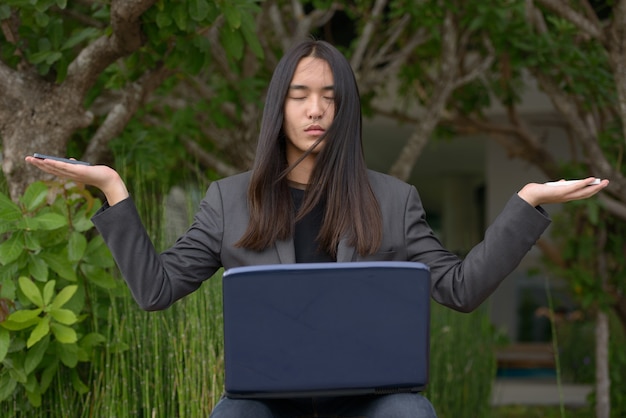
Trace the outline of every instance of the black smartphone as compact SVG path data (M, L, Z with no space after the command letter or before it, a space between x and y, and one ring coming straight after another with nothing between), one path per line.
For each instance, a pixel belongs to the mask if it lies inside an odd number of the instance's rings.
M33 153L33 157L40 159L50 159L73 164L88 165L92 165L88 162L77 160L73 160L65 158L53 156L46 155L38 153Z

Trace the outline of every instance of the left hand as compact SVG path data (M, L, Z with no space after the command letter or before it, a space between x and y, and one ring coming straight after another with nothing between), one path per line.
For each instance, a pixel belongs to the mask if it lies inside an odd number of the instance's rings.
M531 205L536 207L544 204L557 203L562 203L575 200L579 200L588 198L596 194L603 189L609 184L609 180L602 180L598 185L590 185L597 178L593 177L589 177L573 184L562 185L550 185L535 183L530 183L524 186L518 193L520 197Z

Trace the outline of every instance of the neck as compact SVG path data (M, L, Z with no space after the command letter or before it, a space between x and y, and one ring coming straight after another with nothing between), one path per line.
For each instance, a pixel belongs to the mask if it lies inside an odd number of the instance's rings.
M301 161L291 170L287 176L287 179L292 182L305 185L309 184L311 175L315 164L315 155L311 154ZM289 165L293 165L298 158L289 158L289 155L287 159Z
M291 180L287 180L287 182L290 188L301 190L306 190L308 185L308 184L299 183Z

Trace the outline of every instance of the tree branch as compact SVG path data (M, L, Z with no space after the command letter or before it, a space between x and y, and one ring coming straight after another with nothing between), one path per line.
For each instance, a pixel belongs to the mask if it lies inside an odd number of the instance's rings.
M440 70L438 74L438 80L435 85L420 122L403 147L397 160L393 163L389 173L393 176L406 181L409 177L414 166L421 152L443 115L447 101L453 89L454 80L457 75L457 65L458 61L457 52L457 29L454 24L452 12L447 11L441 28L442 38L442 49Z
M386 56L388 55L389 51L399 38L410 21L410 16L406 13L396 22L392 25L389 25L387 35L382 38L385 39L385 43L374 51L374 55L369 57L366 61L368 69L375 68L387 61ZM357 69L353 66L355 70Z
M376 0L371 12L370 18L366 20L366 23L361 34L358 38L359 40L351 59L351 65L354 70L360 68L366 49L370 42L374 32L378 24L382 12L387 4L387 0Z
M600 193L598 196L599 200L607 211L626 222L626 204L623 202L614 199L609 196L605 193Z
M55 6L54 8L55 12L68 17L75 20L80 23L84 25L91 26L100 29L105 29L107 25L103 22L90 16L85 15L76 11L66 8L65 10Z
M218 157L206 151L196 142L185 137L182 141L185 148L190 154L196 156L204 166L213 168L219 175L226 177L239 173L241 171L226 163Z
M268 13L271 23L272 21L273 28L276 32L281 43L282 49L284 52L288 49L291 44L291 42L287 34L283 20L279 9L274 0L270 3L268 9Z
M321 26L328 22L333 16L336 11L342 7L337 3L333 2L327 10L316 9L312 11L308 15L304 13L304 9L300 1L301 0L291 0L294 19L297 24L295 30L294 30L292 39L301 39L307 36L311 32L311 28Z
M484 73L490 68L493 63L495 59L495 51L489 39L484 38L483 42L485 45L488 52L487 56L483 59L472 66L467 70L463 76L456 80L454 88L457 88L474 80Z
M68 67L67 77L61 88L69 90L82 97L93 84L102 71L118 59L135 51L145 42L141 29L141 15L157 1L155 0L113 0L111 4L111 26L113 31L110 36L104 35L97 39L81 51Z
M550 79L544 74L538 71L532 70L531 71L556 108L565 119L587 152L589 160L588 162L595 175L611 179L611 183L609 188L622 195L626 195L626 179L619 171L614 169L605 157L598 143L597 138L590 130L590 127L584 122L585 118L580 115L579 110L571 99Z
M616 3L613 9L613 20L609 28L608 35L607 48L610 62L613 69L615 83L617 94L617 111L622 122L622 133L626 143L626 57L623 55L626 47L626 28L624 24L626 17L626 3L622 1Z
M596 21L591 21L584 16L574 10L567 4L561 0L534 0L556 13L561 17L569 21L585 33L604 44L606 43L607 39L601 27L596 24Z
M387 64L378 70L373 69L373 65L368 67L369 71L359 74L359 81L363 88L363 92L370 91L372 87L370 83L376 86L380 85L383 81L395 76L398 72L401 66L405 64L409 57L419 45L425 42L428 38L427 32L422 28L414 33L412 37L408 41L400 50L393 54L381 58L380 63L387 62Z
M128 85L124 90L119 102L111 109L106 118L102 124L91 139L83 156L84 160L97 162L101 160L107 144L114 138L121 134L125 127L135 114L137 110L145 101L149 94L157 88L169 74L169 70L164 67L160 67L154 70L144 73L140 79L135 82Z

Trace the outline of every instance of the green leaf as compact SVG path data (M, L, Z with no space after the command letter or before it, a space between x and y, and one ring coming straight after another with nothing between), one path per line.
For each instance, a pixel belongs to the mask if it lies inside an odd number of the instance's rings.
M17 205L7 196L3 193L0 193L0 223L7 223L15 221L22 218L22 213L18 205Z
M49 312L53 319L62 324L71 325L77 322L77 318L76 314L72 311L68 309L53 309Z
M18 281L20 288L24 294L32 303L41 308L43 308L44 304L42 294L36 284L31 280L24 276L20 276Z
M4 328L0 328L0 363L3 363L2 362L6 356L7 355L10 344L10 335L9 331Z
M75 390L80 394L84 394L88 392L89 391L89 387L84 384L80 378L77 371L74 368L71 372L71 378L72 384Z
M69 285L62 289L57 295L54 299L51 306L52 309L59 309L69 301L76 292L79 286L76 285Z
M98 29L94 28L86 28L78 31L74 33L65 41L61 47L61 51L62 50L70 49L83 42L90 39L97 37L100 33Z
M188 16L187 11L185 8L184 3L175 3L172 12L172 16L178 28L182 31L186 31L187 27L187 20Z
M84 264L80 265L81 270L89 281L90 282L102 288L107 289L113 289L117 287L118 283L111 274L104 270L95 266Z
M102 344L106 342L106 337L101 334L95 332L91 332L80 339L79 343L78 343L80 347L84 348L86 350L91 350L94 346Z
M23 204L28 212L32 212L38 208L44 203L45 203L49 188L42 182L34 182L28 187L20 199L21 203Z
M50 321L49 317L43 317L36 326L31 333L27 341L27 348L31 347L43 338L49 334L50 330Z
M62 363L68 367L72 368L76 367L78 362L78 358L77 351L78 353L78 348L76 344L63 344L58 341L56 343L56 351L58 356Z
M0 5L0 20L4 20L9 18L11 15L11 10L9 6L7 5Z
M58 18L54 18L46 28L47 35L50 41L52 49L59 51L58 50L64 36L63 21Z
M21 359L17 359L16 363L10 365L9 372L10 376L15 380L20 383L25 384L29 378L23 369ZM8 357L3 364L6 366L8 362Z
M233 4L225 1L222 5L223 6L222 10L225 16L227 22L231 29L238 29L241 25L241 13L239 9L236 4Z
M48 266L43 259L40 258L35 255L30 254L28 264L28 271L31 276L36 280L42 282L46 282L48 277Z
M47 349L49 345L49 338L44 338L28 350L24 363L24 368L26 373L29 374L34 371L41 362Z
M36 24L40 27L44 28L48 26L50 21L50 17L47 14L43 13L35 13L34 15Z
M43 294L43 298L44 306L48 306L54 295L56 281L55 280L51 280L44 285Z
M250 48L257 58L261 59L264 57L264 53L263 48L260 43L257 35L254 29L256 27L253 16L247 12L242 15L242 22L241 31L244 37L247 44Z
M109 351L112 353L121 353L126 351L130 349L129 348L128 344L122 341L118 341L109 345Z
M67 0L56 0L56 5L61 9L65 9L67 5Z
M243 57L244 43L241 35L239 31L234 31L227 27L228 26L223 26L220 30L220 38L227 54L234 59L239 60Z
M22 253L23 249L23 234L20 230L19 233L16 233L11 236L4 242L0 246L0 264L6 265L18 259Z
M27 382L23 385L26 392L27 397L30 403L33 407L37 407L41 406L41 394L38 381L34 374L30 374L28 377Z
M12 378L9 373L5 373L0 376L0 402L4 401L12 395L17 385L17 381Z
M53 51L47 56L45 61L47 65L48 64L51 65L62 58L62 53L57 51Z
M53 230L68 225L67 219L62 215L55 213L46 213L33 217L32 219L35 223L33 228L40 230Z
M165 10L166 11L159 11L156 16L156 23L159 29L161 29L166 28L172 24L172 19L170 15L169 11Z
M75 343L77 340L77 335L74 329L61 324L53 323L49 325L52 331L52 332L56 338L60 343L67 344Z
M6 320L11 321L17 323L30 323L34 320L37 319L43 310L42 308L32 309L33 310L24 309L13 312ZM39 321L34 321L37 322Z
M45 393L52 381L58 369L58 364L59 364L58 360L52 362L46 367L42 373L40 380L40 389L42 393Z
M80 260L83 256L87 247L87 240L84 235L78 232L74 231L70 234L67 247L69 260L74 261Z
M209 3L205 0L189 0L189 13L191 18L198 22L203 21L208 16L209 10Z
M18 331L26 329L38 324L41 319L40 317L35 317L30 320L22 322L18 322L8 319L2 322L0 322L0 326L8 330L13 331Z
M83 260L85 263L104 268L109 268L114 266L114 260L110 251L106 245L101 235L96 235L88 244Z
M38 390L34 391L28 391L27 389L26 394L30 404L34 407L37 408L41 406L42 399L41 398L41 394Z
M25 248L32 252L37 252L41 250L42 248L41 244L37 235L32 233L30 231L24 233L24 248ZM25 218L23 219L27 219L29 218Z
M58 253L42 252L40 253L40 257L46 262L50 269L51 269L63 278L73 282L77 280L76 274L73 263L68 260L67 251L68 250L64 249Z
M14 279L14 277L18 276L18 266L14 264L7 266L0 266L0 283L2 283L2 286L0 286L0 296L9 300L13 300L17 299L17 284Z
M84 232L89 230L93 228L93 224L89 217L82 217L78 219L73 219L72 224L73 229L76 231L80 232Z

